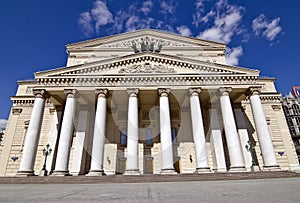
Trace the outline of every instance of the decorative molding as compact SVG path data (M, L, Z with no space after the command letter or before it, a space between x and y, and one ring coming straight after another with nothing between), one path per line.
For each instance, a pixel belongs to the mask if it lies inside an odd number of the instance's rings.
M229 95L232 90L232 88L230 87L220 87L219 90L218 94L219 92L219 96L229 96Z
M30 121L31 120L26 120L25 122L24 120L24 125L27 126L29 125Z
M163 57L154 53L150 55L145 53L141 53L141 54L130 56L130 58L121 58L123 59L117 58L120 60L111 63L111 59L103 60L101 65L95 65L89 68L88 65L79 65L76 69L72 68L66 73L66 68L62 68L59 70L56 69L42 72L40 73L36 73L36 78L42 77L44 76L49 78L48 74L52 76L70 76L89 75L102 74L110 70L122 68L135 64L145 62L151 62L157 64L181 68L182 69L190 70L201 73L215 73L220 75L223 74L232 74L231 77L237 74L241 71L241 68L234 67L220 64L214 64L207 62L201 62L205 64L198 65L199 62L194 60L183 61L183 60L174 56ZM248 72L258 77L258 72L255 70L247 69ZM245 69L242 69L243 72L240 74L244 74ZM78 67L82 67L79 70Z
M248 94L251 95L260 95L262 89L261 86L258 86L254 87L250 87L248 90Z
M139 92L139 89L137 88L129 88L128 90L127 88L127 92L129 96L130 97L137 97Z
M158 91L160 97L168 97L169 93L170 93L170 89L166 88L159 88Z
M213 75L201 75L197 74L191 75L173 75L167 76L157 74L159 75L148 76L137 75L119 76L108 76L102 75L101 77L97 76L89 76L88 78L84 77L75 76L67 78L38 78L37 81L38 85L49 87L54 87L61 86L59 87L81 86L104 87L110 86L111 87L116 87L120 86L124 87L135 86L147 86L152 85L156 86L158 84L166 86L172 86L185 85L189 86L198 85L233 85L244 84L253 85L257 84L257 77L255 76L239 75L235 76Z
M168 68L167 66L152 64L154 63L145 62L140 64L134 65L124 68L120 69L119 73L175 73L177 72L173 69L175 68Z
M65 89L64 92L67 98L78 98L79 97L78 93L76 89Z
M199 96L200 92L201 92L201 88L190 88L188 89L190 96Z
M41 98L45 99L49 98L49 96L45 89L33 89L33 93L36 98Z
M98 97L100 97L107 98L108 96L108 89L96 89L95 92Z
M197 47L197 46L190 44L185 43L171 40L163 39L146 35L143 38L139 37L114 43L104 44L97 47L98 48L133 48L133 46L134 42L136 47L140 52L142 49L142 44L145 44L143 46L143 50L146 51L147 49L146 44L149 44L148 50L152 49L153 51L158 50L156 51L160 50L159 47L159 46L168 47ZM151 42L152 44L153 42L153 48L151 48L152 46ZM156 44L156 48L155 46Z
M271 105L273 110L277 111L281 110L281 105L277 104L279 105Z
M21 108L12 108L12 111L13 115L20 115L21 114L23 109Z

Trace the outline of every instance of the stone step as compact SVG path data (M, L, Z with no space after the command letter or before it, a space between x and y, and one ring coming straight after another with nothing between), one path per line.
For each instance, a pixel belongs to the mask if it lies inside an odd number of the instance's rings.
M109 183L128 183L151 182L171 182L194 181L206 181L229 180L238 180L257 179L280 178L300 177L300 174L291 172L283 171L278 171L274 172L247 172L237 173L239 172L231 173L221 173L199 174L188 174L166 175L147 175L133 176L115 175L101 176L97 177L81 176L67 176L63 177L51 176L46 176L42 177L38 176L24 177L0 177L0 184L50 184L86 184Z

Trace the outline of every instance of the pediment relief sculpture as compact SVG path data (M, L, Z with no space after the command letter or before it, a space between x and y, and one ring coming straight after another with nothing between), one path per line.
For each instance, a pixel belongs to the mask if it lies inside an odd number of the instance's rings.
M176 71L172 68L168 68L167 66L152 64L148 63L144 63L142 64L141 64L129 66L125 68L120 69L119 73L176 73Z

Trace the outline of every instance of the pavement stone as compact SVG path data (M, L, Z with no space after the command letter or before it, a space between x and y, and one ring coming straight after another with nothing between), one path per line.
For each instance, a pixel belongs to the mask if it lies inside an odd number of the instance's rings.
M183 202L187 203L200 202L211 202L216 203L220 202L224 203L231 202L255 203L276 202L284 202L289 203L300 202L300 195L299 191L300 185L300 178L279 178L275 179L236 180L216 181L203 181L181 182L127 183L111 183L89 184L0 184L0 202L59 202L70 202L74 203L81 202L143 202Z

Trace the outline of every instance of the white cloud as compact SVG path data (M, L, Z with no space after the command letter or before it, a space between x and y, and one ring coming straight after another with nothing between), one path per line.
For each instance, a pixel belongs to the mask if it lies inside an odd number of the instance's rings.
M206 1L210 1L208 0L196 0L195 5L196 9L203 9L204 3Z
M94 32L93 26L92 24L92 20L91 16L89 12L85 12L80 14L80 17L78 21L80 27L84 35L87 37L91 36Z
M197 22L205 21L204 22L209 20L209 18L214 18L214 25L211 27L199 33L198 37L202 39L210 40L215 41L227 43L229 43L234 35L242 33L240 26L242 22L244 7L232 5L228 4L227 0L219 0L216 4L216 9L215 11L213 10L209 12L206 16L203 17L206 17Z
M5 129L8 121L4 119L0 119L0 130Z
M237 46L239 47L235 47L231 49L229 47L226 51L226 62L230 65L238 65L239 61L239 59L243 54L243 50L242 46Z
M131 16L127 21L125 25L127 31L132 31L145 28L150 28L151 26L154 21L154 19L152 18L141 19L137 16Z
M180 26L176 28L179 33L183 36L191 36L192 34L190 30L187 26Z
M272 41L275 39L282 30L282 28L279 24L280 20L280 18L277 18L272 20L268 20L264 14L262 14L260 15L252 21L252 28L256 36L262 34L267 40Z
M165 14L174 14L176 10L177 5L175 1L174 0L171 0L167 1L162 1L160 4L160 6L162 10L161 12Z
M91 14L95 22L95 28L98 34L100 26L102 26L113 22L113 16L111 12L109 10L107 6L103 1L97 0L96 2L95 0L93 7L91 11Z
M85 36L90 36L93 34L95 29L97 33L99 33L100 27L114 22L112 13L109 10L105 2L104 2L100 0L96 0L93 4L92 10L81 13L79 18L78 23L83 32Z
M145 15L149 15L147 14L150 13L153 6L153 2L150 0L143 2L141 10Z

